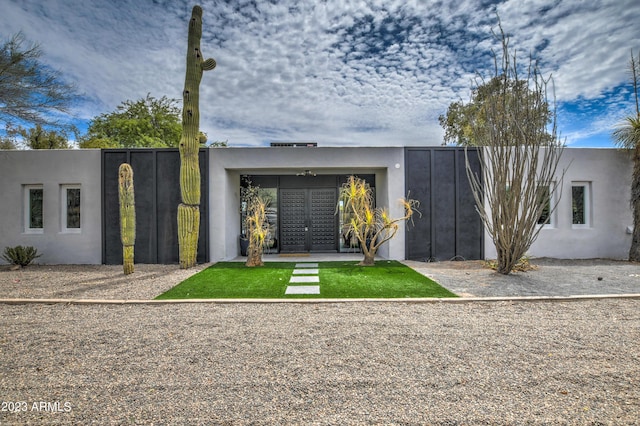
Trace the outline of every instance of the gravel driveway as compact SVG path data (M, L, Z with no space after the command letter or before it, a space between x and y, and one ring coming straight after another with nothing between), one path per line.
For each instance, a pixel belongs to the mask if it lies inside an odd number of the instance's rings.
M319 424L433 424L437 425L514 424L596 424L635 425L640 417L640 299L605 299L564 302L473 302L464 304L392 302L388 303L194 304L143 305L0 304L0 424ZM123 279L119 267L71 268L73 278L63 287L51 285L62 276L58 268L42 266L19 271L22 278L14 278L14 272L0 271L0 289L17 297L150 298L196 271L137 264L133 283ZM463 265L439 265L442 277L447 269L466 275Z
M25 402L26 411L15 413L0 412L0 424L266 424L438 424L442 425L559 424L637 424L640 417L640 301L628 299L566 302L506 302L450 304L373 303L305 304L37 305L0 305L0 393L2 401ZM37 411L42 402L57 403L62 413Z

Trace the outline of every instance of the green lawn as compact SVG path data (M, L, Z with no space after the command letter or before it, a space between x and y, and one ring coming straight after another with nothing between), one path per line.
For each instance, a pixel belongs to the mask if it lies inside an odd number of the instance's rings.
M458 297L433 281L397 261L378 260L374 267L357 266L358 261L345 261L319 262L320 295L284 295L295 265L295 262L266 262L264 267L248 268L241 262L219 262L189 278L155 299L165 299L210 298L214 299L233 298L376 298Z

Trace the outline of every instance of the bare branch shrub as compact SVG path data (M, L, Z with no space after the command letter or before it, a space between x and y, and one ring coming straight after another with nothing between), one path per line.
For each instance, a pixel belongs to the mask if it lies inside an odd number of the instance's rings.
M538 119L540 110L548 105L547 86L551 78L543 78L535 61L530 57L524 76L520 76L515 50L512 55L509 50L509 39L500 28L502 55L494 54L495 68L495 78L503 80L498 89L488 95L484 102L484 120L478 120L472 124L474 135L480 147L481 175L473 174L467 154L466 169L480 216L497 250L497 272L508 275L534 242L545 223L549 221L561 195L561 183L564 173L556 174L563 147L557 136L555 104L550 116L549 124ZM512 87L526 87L527 91L511 90ZM482 84L483 80L479 76L477 84Z

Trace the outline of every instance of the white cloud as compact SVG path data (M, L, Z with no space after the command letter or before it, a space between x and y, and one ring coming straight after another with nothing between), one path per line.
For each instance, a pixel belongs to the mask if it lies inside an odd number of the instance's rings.
M536 52L547 72L553 74L556 88L556 94L559 100L572 100L582 97L589 99L596 98L604 91L611 89L627 79L625 73L631 48L640 49L640 35L638 30L640 21L640 8L635 0L606 0L589 3L576 0L556 1L519 1L511 0L498 9L505 26L514 32L514 43L526 53L542 45L547 46L541 51Z
M448 2L412 0L338 1L317 2L313 0L268 2L204 0L202 53L217 60L218 68L204 74L201 85L201 126L211 140L228 140L232 144L253 145L275 140L315 140L322 144L387 145L410 145L439 144L443 135L436 119L453 100L468 99L470 83L476 71L485 72L492 67L488 49L496 44L489 31L495 26L495 2L474 0ZM187 27L191 5L184 1L123 0L118 2L81 2L77 0L7 0L4 5L0 25L9 34L22 29L30 40L40 41L48 62L75 82L88 99L76 113L86 119L114 109L122 101L151 95L180 98L184 79ZM545 70L554 74L558 101L596 100L591 109L601 111L609 99L599 97L624 82L629 48L640 49L639 28L640 10L632 0L606 0L590 6L579 1L509 0L496 5L506 32L513 33L512 44L525 53L536 48Z

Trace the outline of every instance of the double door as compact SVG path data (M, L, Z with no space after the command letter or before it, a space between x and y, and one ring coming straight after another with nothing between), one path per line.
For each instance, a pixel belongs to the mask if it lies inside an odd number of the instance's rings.
M285 253L306 252L312 251L319 252L337 251L337 222L338 218L336 214L337 188L281 188L279 193L280 209L280 251Z

